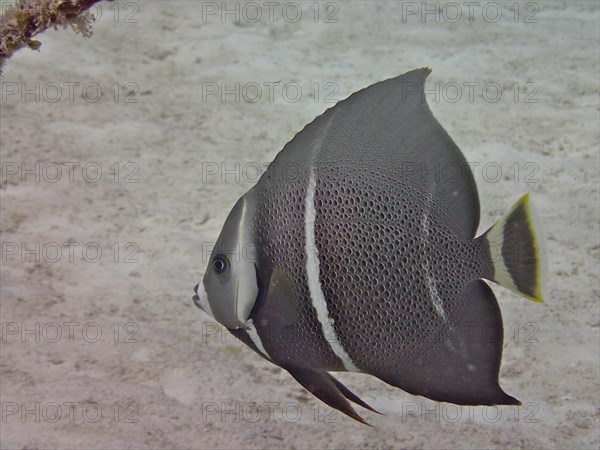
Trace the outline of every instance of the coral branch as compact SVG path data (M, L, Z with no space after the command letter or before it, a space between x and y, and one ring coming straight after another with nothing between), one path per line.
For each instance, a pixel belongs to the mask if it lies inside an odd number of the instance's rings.
M56 29L60 26L64 28L68 26L85 37L91 36L92 32L89 24L94 18L86 9L101 0L18 0L14 5L8 8L0 20L0 73L5 62L18 50L26 46L37 50L42 43L32 38L50 28Z

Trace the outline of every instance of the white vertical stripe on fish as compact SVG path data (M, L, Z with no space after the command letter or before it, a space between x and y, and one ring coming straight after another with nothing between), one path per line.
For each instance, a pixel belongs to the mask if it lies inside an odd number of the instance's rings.
M426 282L432 302L437 313L444 321L448 321L443 307L443 303L439 295L434 278L429 268L428 260L424 260L424 269ZM430 199L428 195L428 200L425 206L425 209L421 223L424 231L425 238L427 239L429 235L429 217L428 212Z
M314 201L314 196L316 188L316 183L314 172L311 168L306 194L305 203L305 238L306 268L308 284L312 305L315 310L324 335L332 350L341 360L346 370L351 371L360 372L360 369L356 366L339 341L337 334L333 325L333 321L329 316L327 305L320 283L320 266L317 247L315 241L315 229L316 211Z
M263 356L272 361L272 359L264 347L252 320L251 318L244 324L248 327L244 330L247 333L256 347Z

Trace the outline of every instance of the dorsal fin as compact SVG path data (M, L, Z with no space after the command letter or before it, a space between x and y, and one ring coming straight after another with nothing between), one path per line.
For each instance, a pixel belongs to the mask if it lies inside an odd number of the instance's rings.
M288 143L274 161L281 165L292 164L305 168L307 160L316 167L345 165L363 169L370 168L376 172L406 183L423 185L423 189L432 193L436 201L453 220L458 234L465 239L473 238L479 223L479 204L476 186L466 161L458 147L434 117L426 102L424 86L431 69L422 68L372 85L353 94L326 111L309 124Z

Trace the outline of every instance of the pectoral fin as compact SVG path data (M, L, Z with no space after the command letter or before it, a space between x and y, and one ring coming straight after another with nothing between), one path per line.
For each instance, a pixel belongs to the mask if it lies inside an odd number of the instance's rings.
M379 412L372 408L353 393L340 382L328 373L324 371L318 371L311 368L286 368L295 379L315 396L330 406L342 412L352 418L366 425L372 426L361 417L354 409L348 401L348 399L363 407L379 414Z
M270 279L269 288L264 308L264 316L273 327L283 328L295 324L297 319L298 311L298 294L291 278L283 269L276 267L273 272Z

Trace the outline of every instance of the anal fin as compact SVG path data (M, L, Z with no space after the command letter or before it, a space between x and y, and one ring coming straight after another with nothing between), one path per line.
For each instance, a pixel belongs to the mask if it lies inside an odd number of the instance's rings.
M331 375L324 371L318 371L313 369L293 367L294 368L286 368L291 375L303 386L314 395L325 403L354 419L366 425L372 426L361 417L354 409L349 402L349 400L373 412L380 413L368 405Z

